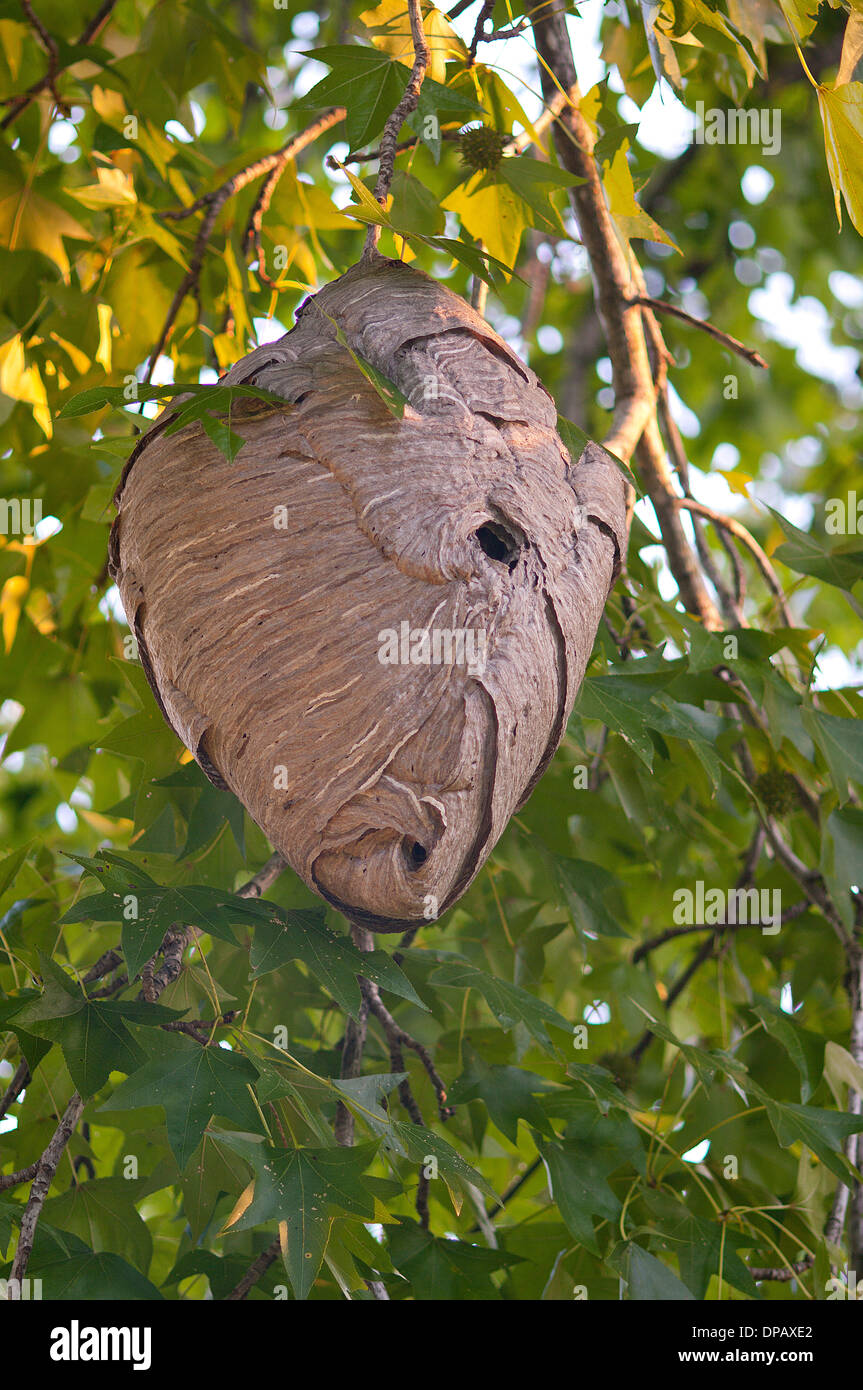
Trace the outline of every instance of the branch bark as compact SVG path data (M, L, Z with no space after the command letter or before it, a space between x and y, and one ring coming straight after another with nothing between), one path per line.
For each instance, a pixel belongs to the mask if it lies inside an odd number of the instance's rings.
M407 0L414 54L414 60L410 78L402 98L387 120L381 140L380 151L380 161L374 196L381 207L385 207L393 176L398 135L405 120L417 107L420 92L430 58L430 53L423 29L420 0ZM364 260L375 256L380 236L380 226L372 223L368 229L363 254Z
M719 629L723 622L706 588L674 504L673 479L661 441L656 416L656 391L642 318L648 311L632 300L644 292L643 277L618 236L608 208L593 151L595 139L578 106L580 93L561 0L552 0L537 11L532 22L540 64L543 96L549 103L557 92L564 92L568 100L553 128L560 163L584 182L571 190L579 231L591 265L597 311L604 328L612 366L615 406L611 431L604 441L606 448L628 462L638 447L646 488L657 514L670 565L685 605L710 629Z
M63 1153L77 1125L84 1108L84 1102L76 1091L69 1101L64 1114L51 1140L38 1161L37 1169L24 1213L21 1220L19 1239L8 1282L7 1298L12 1300L16 1289L26 1274L40 1215Z

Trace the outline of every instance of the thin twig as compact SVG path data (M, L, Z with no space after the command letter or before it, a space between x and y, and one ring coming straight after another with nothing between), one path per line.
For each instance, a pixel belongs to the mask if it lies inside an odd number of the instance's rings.
M39 1162L38 1160L21 1170L8 1175L0 1175L0 1191L14 1187L28 1181L36 1175L39 1167Z
M738 922L709 924L702 923L671 928L649 939L637 947L631 957L631 964L637 964L649 954L668 942L683 936L702 931L716 932L736 929L747 926L760 926L759 922ZM781 913L781 921L783 925L812 909L808 900L795 904Z
M747 529L735 519L718 512L702 503L690 498L674 497L674 504L678 507L704 517L733 535L747 547L755 559L769 589L776 599L784 621L789 628L794 625L792 616L788 608L783 589L770 560L759 544Z
M207 249L217 219L225 202L257 178L285 165L319 136L344 118L345 108L332 108L314 121L305 130L294 136L279 150L256 161L233 175L218 188L201 196L186 208L167 211L160 215L165 219L180 220L200 210L204 210L204 215L197 233L189 262L189 267L174 296L157 343L148 361L144 382L150 383L157 359L162 353L183 303L189 292L196 291Z
M275 852L255 875L236 891L236 897L258 899L266 892L278 878L287 866L287 862L279 852Z
M38 1221L61 1158L83 1112L84 1102L76 1091L69 1101L63 1116L51 1140L38 1161L37 1171L32 1184L28 1201L21 1220L18 1243L8 1283L7 1299L13 1299L15 1289L20 1290L20 1282L25 1276L35 1237Z
M636 295L629 299L629 304L645 306L656 312L671 315L690 325L700 329L719 342L725 347L741 356L752 364L766 370L770 364L755 350L748 348L737 339L719 329L706 320L701 320L670 302L644 295Z
M447 1095L445 1085L436 1070L428 1050L400 1026L383 1003L377 985L368 981L369 1009L382 1025L389 1042L408 1048L417 1054L432 1083L437 1097L440 1119L445 1120L451 1118L454 1113L453 1109L446 1105Z
M484 37L486 23L492 17L495 6L495 0L484 0L476 22L468 56L467 67L472 67L476 61L478 46Z
M374 192L374 197L381 207L385 207L393 176L398 135L405 120L417 108L420 91L430 58L430 53L423 28L420 0L407 0L414 54L414 61L410 77L403 96L387 120L381 140L379 169ZM368 260L375 254L380 236L380 226L374 223L369 225L362 256Z
M815 1257L808 1255L785 1268L781 1267L750 1267L749 1272L753 1280L760 1281L790 1282L812 1267Z
M356 1078L360 1073L367 1030L369 1002L365 987L366 982L361 980L362 999L357 1018L348 1017L343 1040L340 1079ZM334 1131L337 1142L344 1146L352 1146L354 1137L354 1117L347 1105L340 1099L337 1104ZM371 933L364 927L351 923L351 937L358 950L368 953L374 949L374 941Z
M53 89L60 71L65 70L53 65L44 76L36 81L23 93L11 100L10 109L0 122L0 129L7 129L18 117L47 86ZM116 4L116 0L104 0L94 17L85 28L76 42L75 47L87 46L99 34L107 22ZM59 99L54 92L55 98L59 103Z
M27 1061L23 1059L19 1064L7 1089L0 1101L0 1120L6 1115L12 1104L16 1102L19 1096L29 1083L30 1079L30 1071Z
M280 1240L278 1235L256 1259L235 1287L226 1296L225 1301L239 1301L245 1299L253 1286L264 1274L279 1256L280 1250Z

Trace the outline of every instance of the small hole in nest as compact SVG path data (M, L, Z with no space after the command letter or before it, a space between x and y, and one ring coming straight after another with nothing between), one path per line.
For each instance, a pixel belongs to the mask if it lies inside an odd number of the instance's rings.
M428 857L428 851L420 842L407 840L404 843L404 848L409 868L414 869L421 867Z
M501 525L488 521L475 531L475 536L486 556L499 563L506 564L511 571L519 559L520 546L516 538Z

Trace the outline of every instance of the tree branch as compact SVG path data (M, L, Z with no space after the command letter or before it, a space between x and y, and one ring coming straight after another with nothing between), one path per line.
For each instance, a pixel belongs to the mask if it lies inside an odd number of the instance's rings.
M56 92L55 82L61 70L56 61L56 46L54 46L54 58L47 73L31 85L25 92L11 100L10 109L0 122L0 129L7 129L46 87L50 88L58 105L62 104ZM104 0L94 17L83 30L75 45L77 47L88 45L104 28L116 4L116 0ZM26 0L22 0L22 8L35 22L35 16ZM55 42L46 35L51 43ZM37 33L41 30L40 24Z
M77 1125L85 1104L77 1091L69 1101L64 1114L52 1138L38 1162L28 1201L21 1220L19 1239L9 1278L7 1298L13 1299L13 1290L19 1286L26 1273L40 1215L63 1153Z
M646 310L632 300L644 292L644 282L637 264L618 236L606 202L598 168L593 155L595 139L578 106L580 94L561 0L550 0L532 17L544 99L550 102L556 92L566 93L566 103L554 127L555 142L561 165L583 181L571 191L581 238L591 264L597 311L604 328L612 366L615 406L611 430L603 442L606 448L627 462L641 441L640 458L647 490L657 514L670 564L684 603L710 630L722 627L720 616L708 593L673 503L673 482L656 421L656 391L642 319Z
M205 210L190 257L189 267L174 296L157 343L148 361L144 382L150 383L157 359L162 353L183 303L189 293L197 290L205 256L214 227L223 206L233 196L261 175L271 174L278 169L280 175L287 163L323 133L345 118L345 107L330 109L304 130L287 141L281 150L261 158L233 175L215 190L201 196L186 208L164 212L159 215L165 219L181 220L200 210Z
M398 134L404 121L417 108L420 92L430 57L430 53L423 29L420 0L407 0L414 54L414 61L410 78L403 96L387 120L381 140L380 151L380 161L374 196L381 207L385 207L393 176ZM380 225L370 224L366 237L363 254L364 260L372 257L376 252L380 234Z
M638 295L631 298L630 303L647 307L654 311L676 317L686 323L701 330L754 365L764 369L768 368L769 364L757 351L748 348L737 339L721 330L708 321L700 319L669 302L644 295Z

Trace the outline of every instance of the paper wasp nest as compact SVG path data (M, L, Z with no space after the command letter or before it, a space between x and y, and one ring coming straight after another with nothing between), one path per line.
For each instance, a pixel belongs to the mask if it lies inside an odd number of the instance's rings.
M293 331L243 358L222 382L254 384L284 397L284 407L237 397L230 425L247 441L232 464L226 460L197 423L167 438L168 410L139 441L119 483L109 559L145 670L164 715L216 786L230 788L304 881L355 920L382 932L438 916L464 892L552 757L566 726L619 559L625 533L623 476L596 445L572 460L556 433L556 408L542 384L472 308L422 273L380 256L355 266L302 305ZM410 403L396 419L337 336L337 327L353 350L398 386Z

